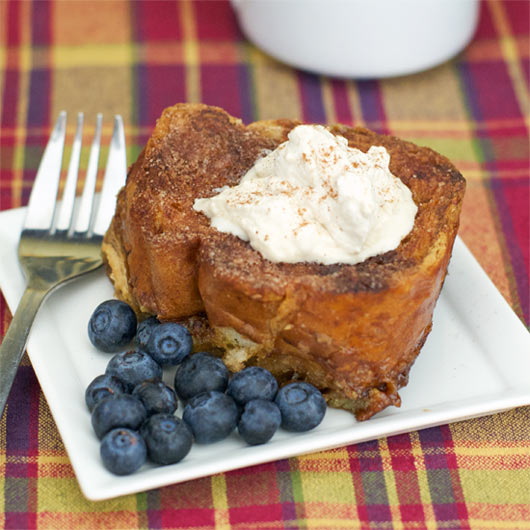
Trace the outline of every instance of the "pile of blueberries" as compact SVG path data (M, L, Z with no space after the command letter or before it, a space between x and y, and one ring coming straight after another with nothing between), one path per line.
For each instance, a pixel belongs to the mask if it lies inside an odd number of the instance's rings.
M93 313L88 324L88 335L93 345L102 351L116 354L109 360L104 374L96 377L86 389L85 398L91 417L93 429L100 440L100 454L105 467L114 474L125 475L135 472L148 458L154 463L164 465L180 462L188 453L193 443L208 444L224 439L237 429L241 437L251 446L268 442L280 426L288 431L303 432L316 427L324 418L326 402L317 388L306 382L292 382L278 389L278 384L271 372L259 367L248 367L232 375L221 359L202 351L192 355L192 338L186 327L174 322L160 322L154 316L137 324L136 315L129 305L119 300L109 300L100 304ZM177 365L173 389L162 381L163 367ZM180 399L185 404L181 419L175 415ZM137 349L122 351L134 340Z

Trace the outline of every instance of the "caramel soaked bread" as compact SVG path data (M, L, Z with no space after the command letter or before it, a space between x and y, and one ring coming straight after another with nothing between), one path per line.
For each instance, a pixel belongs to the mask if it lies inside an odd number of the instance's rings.
M398 389L407 383L408 373L431 328L433 310L443 283L457 230L465 184L463 177L446 158L426 148L361 128L334 125L328 130L347 139L349 146L366 152L373 145L385 147L390 155L390 169L410 190L418 209L413 228L397 248L354 265L306 263L272 263L243 240L210 227L209 218L193 209L194 199L215 196L221 187L236 185L259 157L276 148L299 122L288 120L260 121L246 126L219 108L196 104L179 104L165 110L143 152L130 169L126 185L120 193L116 213L103 243L103 254L118 297L130 303L139 314L156 315L162 320L183 320L193 333L196 349L212 349L218 352L233 371L254 364L270 369L281 381L307 380L321 389L329 405L350 410L362 421L388 406L400 404Z

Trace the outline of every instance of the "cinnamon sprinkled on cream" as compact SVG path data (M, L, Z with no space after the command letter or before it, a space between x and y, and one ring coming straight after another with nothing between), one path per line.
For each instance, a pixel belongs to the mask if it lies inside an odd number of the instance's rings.
M332 135L324 126L301 125L293 129L288 136L289 140L263 158L259 159L235 187L223 189L217 196L195 200L194 209L210 217L212 226L223 232L231 233L246 241L266 258L274 262L293 262L312 261L326 264L339 263L355 264L380 253L395 249L412 228L417 210L410 191L389 169L389 155L385 148L372 146L367 153L348 147L346 138Z

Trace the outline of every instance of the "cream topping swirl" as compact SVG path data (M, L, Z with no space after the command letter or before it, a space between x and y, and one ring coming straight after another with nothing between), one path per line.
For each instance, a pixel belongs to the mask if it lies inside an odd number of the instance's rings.
M242 178L237 186L223 188L215 197L195 199L194 209L207 215L213 227L220 231L233 234L246 241L266 258L274 262L307 262L356 264L368 258L396 248L413 227L417 207L407 186L389 171L390 156L384 147L372 146L366 153L348 146L347 139L332 134L325 127L317 125L299 125L289 133L288 140L259 160Z

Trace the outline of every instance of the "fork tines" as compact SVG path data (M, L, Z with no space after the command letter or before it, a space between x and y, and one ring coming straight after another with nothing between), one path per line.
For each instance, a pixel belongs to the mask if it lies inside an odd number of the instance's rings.
M123 185L126 172L126 156L123 123L121 116L115 115L114 126L104 178L103 187L99 197L95 197L101 138L102 114L97 114L94 137L91 146L83 191L80 199L76 200L76 192L82 143L84 117L82 112L77 115L77 126L72 148L65 184L60 203L57 203L66 131L66 111L61 111L45 150L38 170L30 197L23 230L47 231L51 234L60 231L70 236L87 237L94 235L103 235L108 227L114 211L117 192Z

